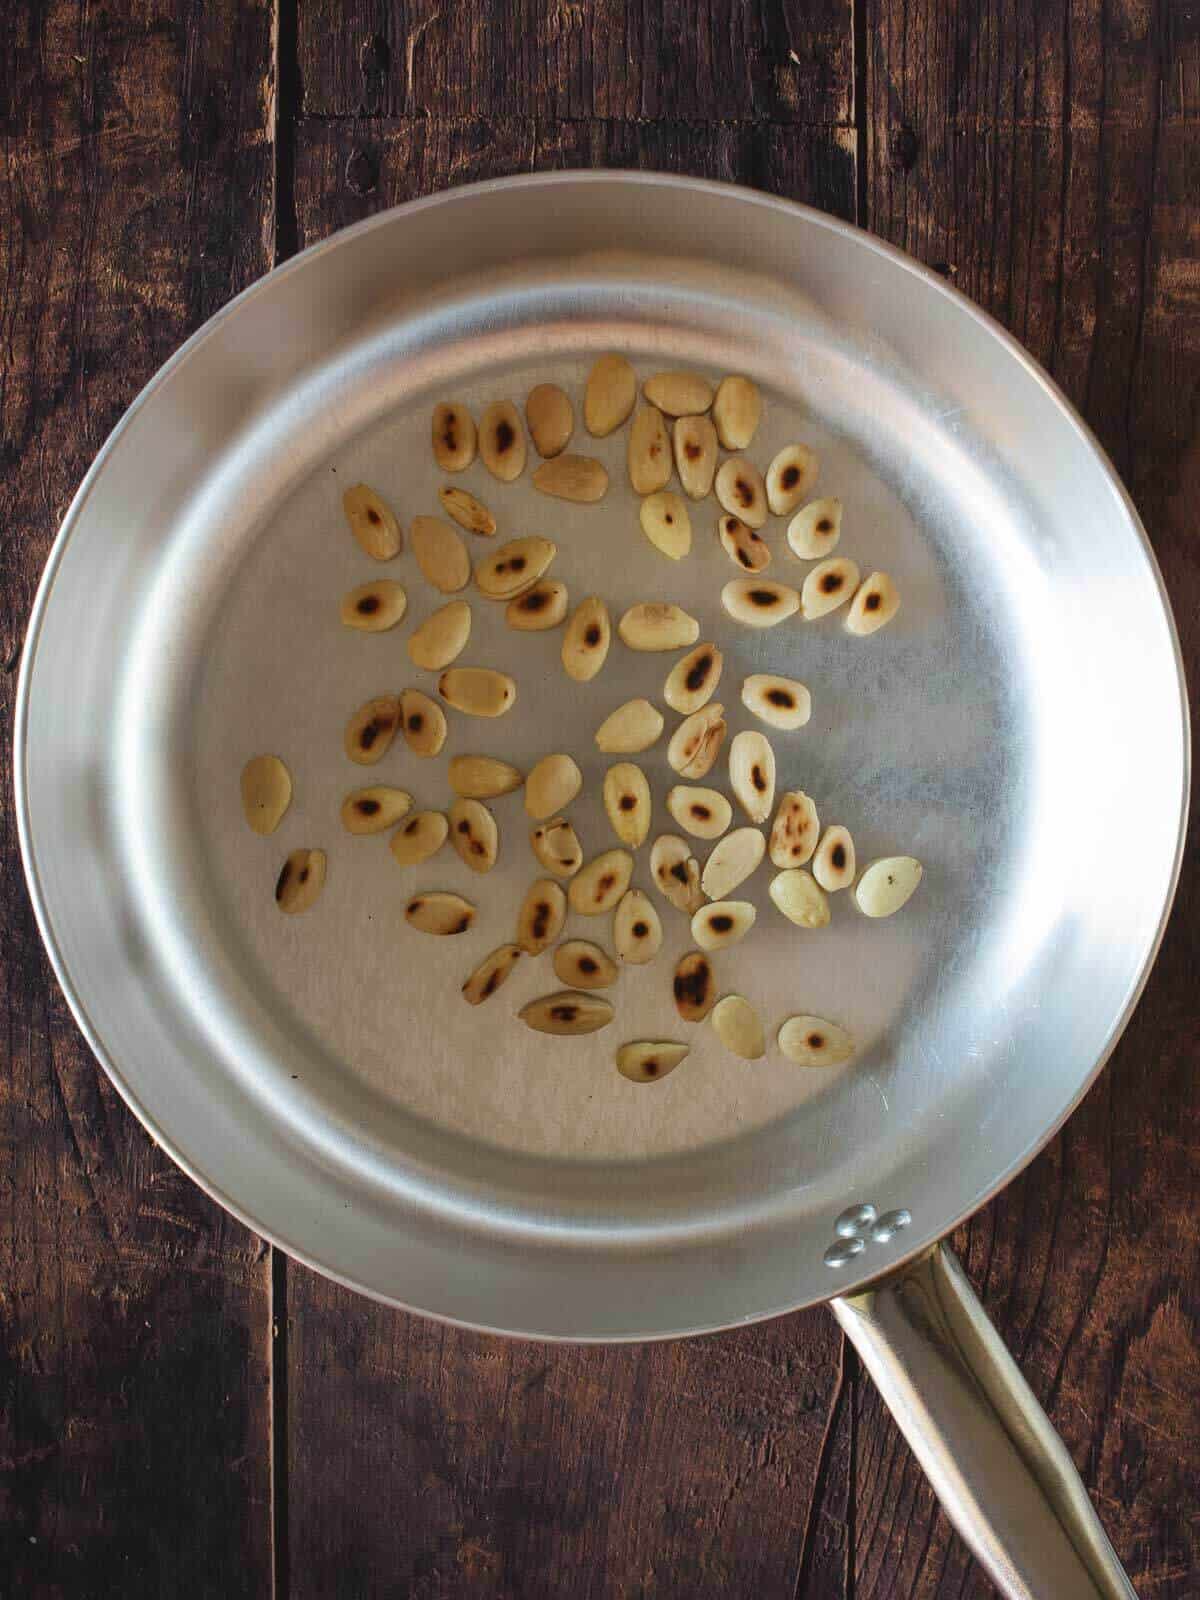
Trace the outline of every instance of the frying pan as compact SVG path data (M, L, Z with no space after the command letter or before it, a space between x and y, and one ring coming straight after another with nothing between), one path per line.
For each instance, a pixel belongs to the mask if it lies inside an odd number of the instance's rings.
M1185 691L1169 607L1137 515L1090 434L1044 374L988 317L901 254L819 213L732 188L656 176L563 174L484 184L402 207L316 246L242 295L187 343L134 403L81 486L47 566L24 654L16 722L18 818L30 889L57 974L90 1044L144 1125L213 1197L296 1257L369 1295L463 1325L542 1338L640 1340L722 1328L830 1298L958 1525L1005 1594L1055 1596L1131 1594L1068 1458L940 1239L1028 1161L1079 1101L1120 1035L1157 949L1179 866L1188 777ZM920 894L890 922L867 923L839 895L830 929L805 934L775 916L757 879L755 934L717 958L720 988L747 994L773 1029L792 1010L834 1017L855 1033L856 1059L832 1071L734 1060L704 1025L685 1064L653 1088L631 1085L612 1070L615 1038L679 1036L668 975L689 934L669 907L659 961L620 977L616 1026L582 1040L528 1034L512 1013L555 983L545 962L527 962L489 1007L474 1012L456 994L467 970L511 933L515 904L533 875L519 794L497 802L502 860L484 880L444 856L404 875L380 841L341 833L337 804L362 777L342 756L342 724L365 698L419 680L397 633L366 637L338 625L338 595L374 573L341 522L341 489L365 479L410 516L437 509L428 415L435 400L521 399L535 381L560 381L576 399L597 352L624 349L643 375L668 366L752 373L768 397L754 460L799 436L821 452L821 490L845 501L844 551L895 575L905 604L893 625L863 642L828 621L748 633L723 618L717 596L731 572L714 536L716 504L694 506L694 556L672 565L640 536L619 435L575 444L607 463L613 486L601 506L574 506L490 480L479 462L460 480L494 508L502 534L550 533L573 597L602 592L615 616L640 599L676 600L723 646L730 732L751 724L737 691L749 670L784 670L812 688L813 721L776 741L780 787L803 787L854 833L862 860L904 850L926 863ZM630 695L657 697L670 659L615 649L590 686L567 683L554 634L515 634L478 599L468 661L513 672L519 701L502 725L455 718L445 755L480 750L524 763L561 748L581 761L586 789L572 813L589 855L608 846L593 728ZM289 762L296 795L277 835L260 839L240 819L237 774L247 757L269 749ZM428 940L404 925L400 908L417 886L468 892L480 920L465 940ZM313 912L281 918L271 892L284 853L302 844L327 849L330 879ZM399 745L372 774L436 808L448 800L443 760L420 762ZM416 623L440 603L405 552L396 565ZM657 749L642 757L658 805L671 775ZM773 576L800 575L775 523Z

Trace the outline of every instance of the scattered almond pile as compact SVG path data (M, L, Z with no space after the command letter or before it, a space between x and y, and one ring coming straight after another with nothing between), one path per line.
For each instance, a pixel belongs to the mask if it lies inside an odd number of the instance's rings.
M728 786L746 822L732 830L733 804L719 789L704 785L724 750L727 726L717 694L725 661L717 643L700 640L697 620L670 601L632 605L616 622L616 637L633 652L684 652L667 670L661 698L679 720L670 732L666 759L681 780L665 796L666 810L685 835L715 842L702 868L685 837L661 833L649 850L649 878L664 902L689 919L694 945L675 966L671 994L685 1024L709 1020L727 1050L748 1061L765 1055L764 1024L740 994L721 996L710 957L751 933L756 907L733 896L768 856L775 871L768 890L776 911L800 929L817 930L831 923L830 896L847 889L866 918L890 917L904 906L922 879L921 863L904 855L873 861L858 875L852 834L838 823L822 828L814 799L800 791L776 792L775 752L765 732L739 732L727 746ZM664 940L657 905L634 881L635 854L651 836L654 803L647 777L633 759L663 737L666 718L650 700L636 697L610 714L594 732L598 750L621 758L605 774L602 803L618 844L588 861L566 811L581 791L584 776L569 753L550 754L525 773L495 755L459 755L447 764L454 799L446 811L414 811L410 793L384 784L354 789L341 804L341 825L356 836L391 831L390 853L402 868L422 865L449 843L468 868L484 875L497 863L501 834L488 802L523 787L531 851L542 871L515 911L515 940L486 955L461 986L465 1001L477 1007L496 995L521 959L549 952L562 990L528 1002L517 1015L531 1029L560 1036L588 1033L611 1024L615 1007L599 991L615 985L621 965L651 964ZM866 637L894 618L901 602L892 577L837 554L844 511L838 498L811 498L819 473L818 456L802 442L780 449L763 473L747 455L762 416L761 392L749 378L729 375L715 387L698 373L662 372L639 384L629 360L613 353L594 362L583 395L584 428L599 439L629 423L626 462L645 538L672 562L687 559L693 544L692 505L716 496L716 537L738 573L720 592L725 614L745 628L772 628L796 616L809 623L846 606L845 630ZM488 507L468 491L447 483L437 495L445 516L416 515L408 528L411 551L424 581L449 597L473 582L480 597L504 605L506 622L515 632L563 628L560 661L568 678L584 685L603 669L615 631L604 599L588 595L571 612L567 585L549 573L559 549L540 535L509 540L474 563L462 533L492 539L498 524ZM513 710L518 685L506 672L455 664L471 640L471 603L451 598L410 634L406 647L414 666L437 672L440 702L416 689L375 697L353 712L345 727L344 752L358 766L376 765L399 734L415 757L435 758L447 737L446 708L465 717L499 719ZM541 494L582 504L602 502L610 481L600 460L571 452L576 407L561 387L541 383L527 395L524 420L511 401L493 402L477 421L463 405L439 403L432 415L432 455L445 474L460 474L478 457L499 484L513 483L526 470L527 433L540 460L531 480ZM777 735L801 729L811 717L811 692L799 681L763 672L744 678L741 704ZM276 830L291 801L292 779L280 758L266 754L247 761L240 780L245 820L262 836ZM372 488L359 483L342 497L349 530L367 556L384 563L400 554L404 536L394 512ZM794 1063L821 1068L849 1060L855 1046L846 1030L817 1016L793 1015L776 1031L779 1050ZM380 633L404 621L408 597L395 579L376 579L342 597L340 618L349 628ZM459 894L430 889L413 894L403 912L410 927L433 937L469 932L477 909ZM320 849L297 849L283 862L274 893L281 912L310 910L325 884L326 856ZM686 1043L661 1039L625 1043L616 1052L617 1071L634 1083L658 1082L689 1054ZM790 518L785 535L794 558L810 564L799 588L763 576L773 557L762 531L770 516ZM561 939L568 914L611 917L612 955L589 939Z

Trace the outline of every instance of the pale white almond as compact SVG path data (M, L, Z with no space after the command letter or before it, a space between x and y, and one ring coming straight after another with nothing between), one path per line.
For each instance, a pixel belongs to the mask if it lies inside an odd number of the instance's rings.
M762 721L781 730L795 730L807 724L811 715L811 695L806 686L796 680L772 674L751 674L743 682L741 698L746 708Z
M352 534L365 553L377 561L393 559L401 550L402 538L399 524L391 509L378 493L367 485L362 483L349 487L343 495L343 509Z
M701 949L711 951L725 947L741 940L752 928L756 919L756 910L751 902L736 900L723 900L702 907L693 916L691 924L692 938Z
M570 882L568 896L571 909L582 915L598 915L613 909L629 886L633 869L633 857L624 849L612 849L601 854L585 865Z
M709 410L713 402L714 392L712 384L702 375L687 371L669 371L653 375L643 383L643 392L647 400L661 411L673 417L701 414Z
M637 698L625 703L607 717L596 731L595 742L598 749L605 753L616 754L631 754L641 752L651 747L662 733L664 722L661 712L647 699Z
M530 833L531 849L541 865L561 878L569 878L579 871L583 861L582 847L572 825L566 818L558 817L535 826Z
M506 606L505 619L508 626L518 631L545 631L561 625L566 616L568 605L568 592L566 584L556 579L543 578L523 593L510 600Z
M565 922L567 906L566 897L560 885L552 880L544 878L535 881L524 898L518 914L517 941L523 952L530 955L540 954L558 939Z
M618 632L623 642L631 649L650 652L678 649L695 643L699 634L699 625L695 618L675 604L667 602L644 602L633 605L622 616L618 625Z
M802 1014L788 1017L778 1030L777 1041L783 1055L796 1064L811 1067L827 1067L841 1064L850 1059L854 1052L853 1040L846 1030L819 1017Z
M597 945L588 940L574 939L560 944L553 955L553 968L556 976L570 988L589 990L609 987L617 981L619 970L615 962Z
M802 791L785 791L780 797L778 809L770 834L769 851L773 864L780 868L799 867L808 862L816 849L820 833L820 825L816 806L811 797Z
M516 480L524 470L526 459L526 441L518 411L511 401L498 401L487 406L480 419L478 444L480 457L488 471L500 481L508 483Z
M732 808L724 795L710 788L682 785L675 785L668 793L666 799L667 808L672 817L693 836L706 839L716 838L726 831L732 819Z
M831 914L827 896L806 868L791 868L777 874L771 881L769 892L772 901L780 912L797 926L812 930L828 926Z
M616 1053L616 1066L622 1076L634 1083L650 1083L660 1081L684 1060L689 1053L688 1046L669 1041L636 1041L621 1046Z
M758 426L762 412L761 393L751 379L740 375L731 375L723 379L719 385L712 406L712 415L721 446L728 450L744 450L750 445Z
M754 1007L743 996L732 994L722 998L711 1011L711 1023L718 1037L730 1052L745 1060L759 1060L765 1055L765 1038L761 1021Z
M345 625L365 632L379 632L386 631L397 625L404 617L407 605L406 592L396 580L382 579L365 583L347 592L340 602L340 619Z
M465 470L474 461L477 445L477 432L474 420L467 408L455 403L440 403L434 407L432 418L432 445L435 461L443 471L455 473Z
M452 666L443 671L438 682L438 690L444 700L453 708L467 715L489 718L496 718L507 713L515 703L517 692L515 680L508 674L488 668Z
M517 1015L531 1029L552 1035L571 1036L594 1032L610 1023L613 1017L613 1009L610 1003L601 996L580 991L567 990L528 1002Z
M262 755L250 759L243 767L240 782L240 789L243 811L248 825L253 832L261 836L268 836L275 831L289 807L292 796L292 780L287 767L281 759L273 755Z
M393 695L383 695L365 702L350 718L344 731L344 746L347 756L358 765L371 765L381 759L390 747L400 721L401 707L399 698Z
M461 527L470 532L481 536L490 537L496 533L497 525L495 518L485 505L468 491L456 486L442 486L438 492L439 500L447 514Z
M411 524L410 537L413 553L422 574L428 582L444 593L452 593L462 589L470 579L471 565L466 545L457 530L443 519L431 516L416 516Z
M881 918L893 915L905 905L917 888L923 875L923 868L920 862L911 856L894 856L876 860L865 869L855 888L855 899L859 909L868 917Z
M715 692L722 674L723 656L718 646L711 642L700 644L674 664L665 681L663 693L667 704L681 715L690 715L705 706Z
M727 512L718 518L718 538L729 559L741 570L753 573L763 571L771 562L771 552L763 537L739 517Z
M646 894L641 889L629 889L622 897L615 909L613 923L613 946L620 961L632 965L645 964L652 960L661 947L663 933L658 913Z
M638 849L648 836L652 811L651 792L644 773L634 762L622 762L610 767L606 773L603 786L603 804L611 825L620 840L633 849Z
M565 630L561 648L561 658L564 669L569 677L578 682L590 681L600 670L608 654L611 641L611 623L606 605L598 596L592 595L581 602L570 619Z
M369 835L384 831L394 826L410 812L413 803L411 794L401 789L384 785L360 788L348 794L342 804L340 815L343 827L354 835Z
M839 825L832 825L825 829L812 860L812 871L818 883L828 892L835 892L849 887L853 882L856 870L856 855L852 837L848 829Z
M493 868L498 857L499 831L495 818L483 802L475 799L459 797L451 805L448 816L450 842L459 858L474 872L484 874Z
M547 819L570 804L580 791L583 779L579 766L569 754L555 752L539 760L528 773L525 782L524 804L527 814L535 820Z
M672 432L675 466L684 492L693 500L703 499L711 492L717 463L717 434L714 426L707 416L686 416L676 419Z
M764 857L767 843L759 829L752 827L741 827L730 832L715 845L705 864L701 879L701 889L711 900L718 901L727 898L731 892L754 873Z
M557 554L557 546L551 541L540 536L525 536L505 543L490 555L476 564L474 575L476 586L489 598L507 601L531 588L545 573Z
M884 572L877 571L871 573L855 593L844 624L846 631L859 636L869 636L893 619L900 607L900 597L893 580Z
M729 769L731 788L751 822L761 823L769 816L774 801L776 774L774 751L764 734L749 729L738 734L731 743L729 755Z
M471 903L455 893L439 891L428 891L413 897L405 907L404 916L409 925L418 931L435 936L454 936L467 932L476 918L476 909Z
M650 854L651 873L656 887L673 906L690 917L705 901L701 890L698 864L687 842L675 835L664 835L656 839Z
M747 626L758 628L772 627L792 616L800 609L801 596L794 588L774 581L757 578L732 580L722 588L721 598L723 607L728 615Z
M707 956L702 951L689 951L677 963L673 979L673 995L677 1011L683 1020L689 1022L701 1022L708 1016L716 999L716 986L711 964Z
M668 762L674 771L684 778L697 779L705 777L715 763L727 730L722 703L713 702L683 720L669 742L667 754Z
M794 554L801 560L818 560L828 557L839 542L843 512L842 502L836 498L823 498L812 501L793 516L787 530L788 543Z
M765 487L761 473L746 457L734 456L723 462L715 477L715 491L717 499L726 512L736 516L752 529L761 528L767 519L768 507Z
M441 670L454 661L466 646L471 633L472 617L470 606L466 601L454 600L446 604L433 613L412 632L407 641L407 649L411 660L419 667L433 671Z
M771 513L778 516L790 515L813 488L819 471L819 458L807 445L795 443L780 450L770 463L765 480L767 499Z
M448 835L448 821L441 812L423 811L409 816L396 831L389 842L389 851L400 866L419 865L436 853L444 844Z
M570 399L562 388L553 384L540 384L530 391L525 404L526 422L536 450L542 458L558 456L570 441L574 425L574 414Z
M447 722L441 707L421 691L407 688L400 697L400 723L406 744L413 753L423 758L435 757L442 750L447 734Z
M640 505L639 518L642 529L648 539L659 551L673 560L681 560L690 552L692 540L691 519L685 501L669 489L647 495Z
M454 792L463 797L487 800L515 791L524 781L522 774L515 766L498 758L478 755L462 755L451 758L448 767L448 779Z
M822 561L810 570L804 581L801 596L801 611L805 620L815 620L837 609L851 597L859 583L859 568L850 558L835 556Z
M311 908L320 894L326 878L327 860L325 852L319 849L300 848L289 853L278 876L275 887L275 900L280 910L288 914L300 914Z
M608 473L602 463L594 458L576 454L561 454L542 463L533 474L533 485L541 494L577 503L595 503L604 497L608 487Z
M586 381L584 401L584 418L587 431L595 437L607 436L624 423L633 410L637 393L637 378L633 368L625 357L615 354L601 356L594 364Z
M651 405L639 409L631 426L627 446L627 469L632 488L637 495L650 495L665 488L670 479L672 467L672 454L670 437L661 411Z
M462 995L469 1005L479 1005L495 994L511 975L520 959L521 951L517 945L510 943L501 946L486 957L475 969L462 986Z

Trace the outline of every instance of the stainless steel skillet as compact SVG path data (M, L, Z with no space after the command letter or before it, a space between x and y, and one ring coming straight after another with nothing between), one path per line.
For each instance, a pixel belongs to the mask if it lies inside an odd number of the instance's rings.
M662 1338L764 1317L830 1296L962 1530L1008 1594L1129 1593L1071 1466L938 1240L1028 1161L1078 1101L1120 1035L1157 947L1177 873L1189 778L1184 693L1170 613L1137 515L1090 436L1043 374L978 310L894 250L813 212L730 188L651 176L565 174L467 188L378 217L308 252L233 302L170 361L113 434L71 508L39 594L23 665L17 719L17 808L31 891L54 964L82 1028L127 1101L188 1172L246 1222L316 1268L382 1299L479 1328L569 1339ZM716 599L730 571L713 535L716 505L696 509L696 554L672 568L639 535L619 435L594 444L615 485L601 507L569 507L470 470L463 481L493 506L503 533L550 532L573 597L601 591L616 615L636 599L677 599L728 652L723 698L739 728L741 675L767 665L809 682L816 709L807 730L777 743L781 786L803 787L853 830L864 858L904 848L928 866L920 896L892 923L865 925L842 904L825 934L792 933L753 884L761 926L720 964L721 986L748 994L772 1021L808 1009L846 1021L861 1043L855 1062L830 1074L732 1062L703 1028L684 1067L648 1091L611 1070L613 1040L675 1032L666 976L687 928L667 910L668 944L655 967L621 977L617 1025L570 1047L520 1030L509 1013L554 980L532 963L480 1014L457 1000L465 969L510 933L514 903L532 875L519 796L498 803L502 864L481 883L442 859L406 881L380 844L340 834L337 801L359 778L340 753L343 720L367 696L419 680L396 633L365 639L338 626L337 596L371 574L340 523L340 488L363 477L394 499L403 521L436 507L427 415L438 398L481 404L553 378L576 395L595 352L623 348L644 374L666 366L752 372L769 396L755 460L797 436L821 450L823 489L846 502L845 551L895 574L906 602L897 623L864 645L827 624L736 634ZM573 750L589 781L575 816L589 854L607 845L593 727L631 693L658 695L667 662L619 651L584 692L561 677L554 635L516 636L478 602L469 659L514 673L519 705L503 725L455 726L445 754L479 748L526 763L550 749ZM240 821L236 775L247 756L269 748L288 759L297 793L279 834L259 840ZM406 930L398 911L414 886L472 890L481 919L465 953ZM329 851L329 885L309 917L279 918L270 892L284 852L303 843ZM443 806L445 770L395 751L375 773ZM438 604L405 552L395 566L417 622ZM670 776L658 751L644 758L658 802ZM774 526L775 574L799 574Z

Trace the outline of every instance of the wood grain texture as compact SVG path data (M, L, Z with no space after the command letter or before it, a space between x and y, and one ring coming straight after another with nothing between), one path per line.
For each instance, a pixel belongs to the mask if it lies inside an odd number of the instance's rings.
M102 14L59 0L46 5L21 2L0 9L0 633L0 1261L0 1594L26 1597L266 1594L270 1585L267 1259L263 1245L206 1199L151 1143L118 1099L78 1034L49 971L24 890L12 808L11 729L17 656L35 586L56 527L82 474L126 405L186 334L268 264L265 233L270 171L265 96L270 17L264 4L117 3Z

